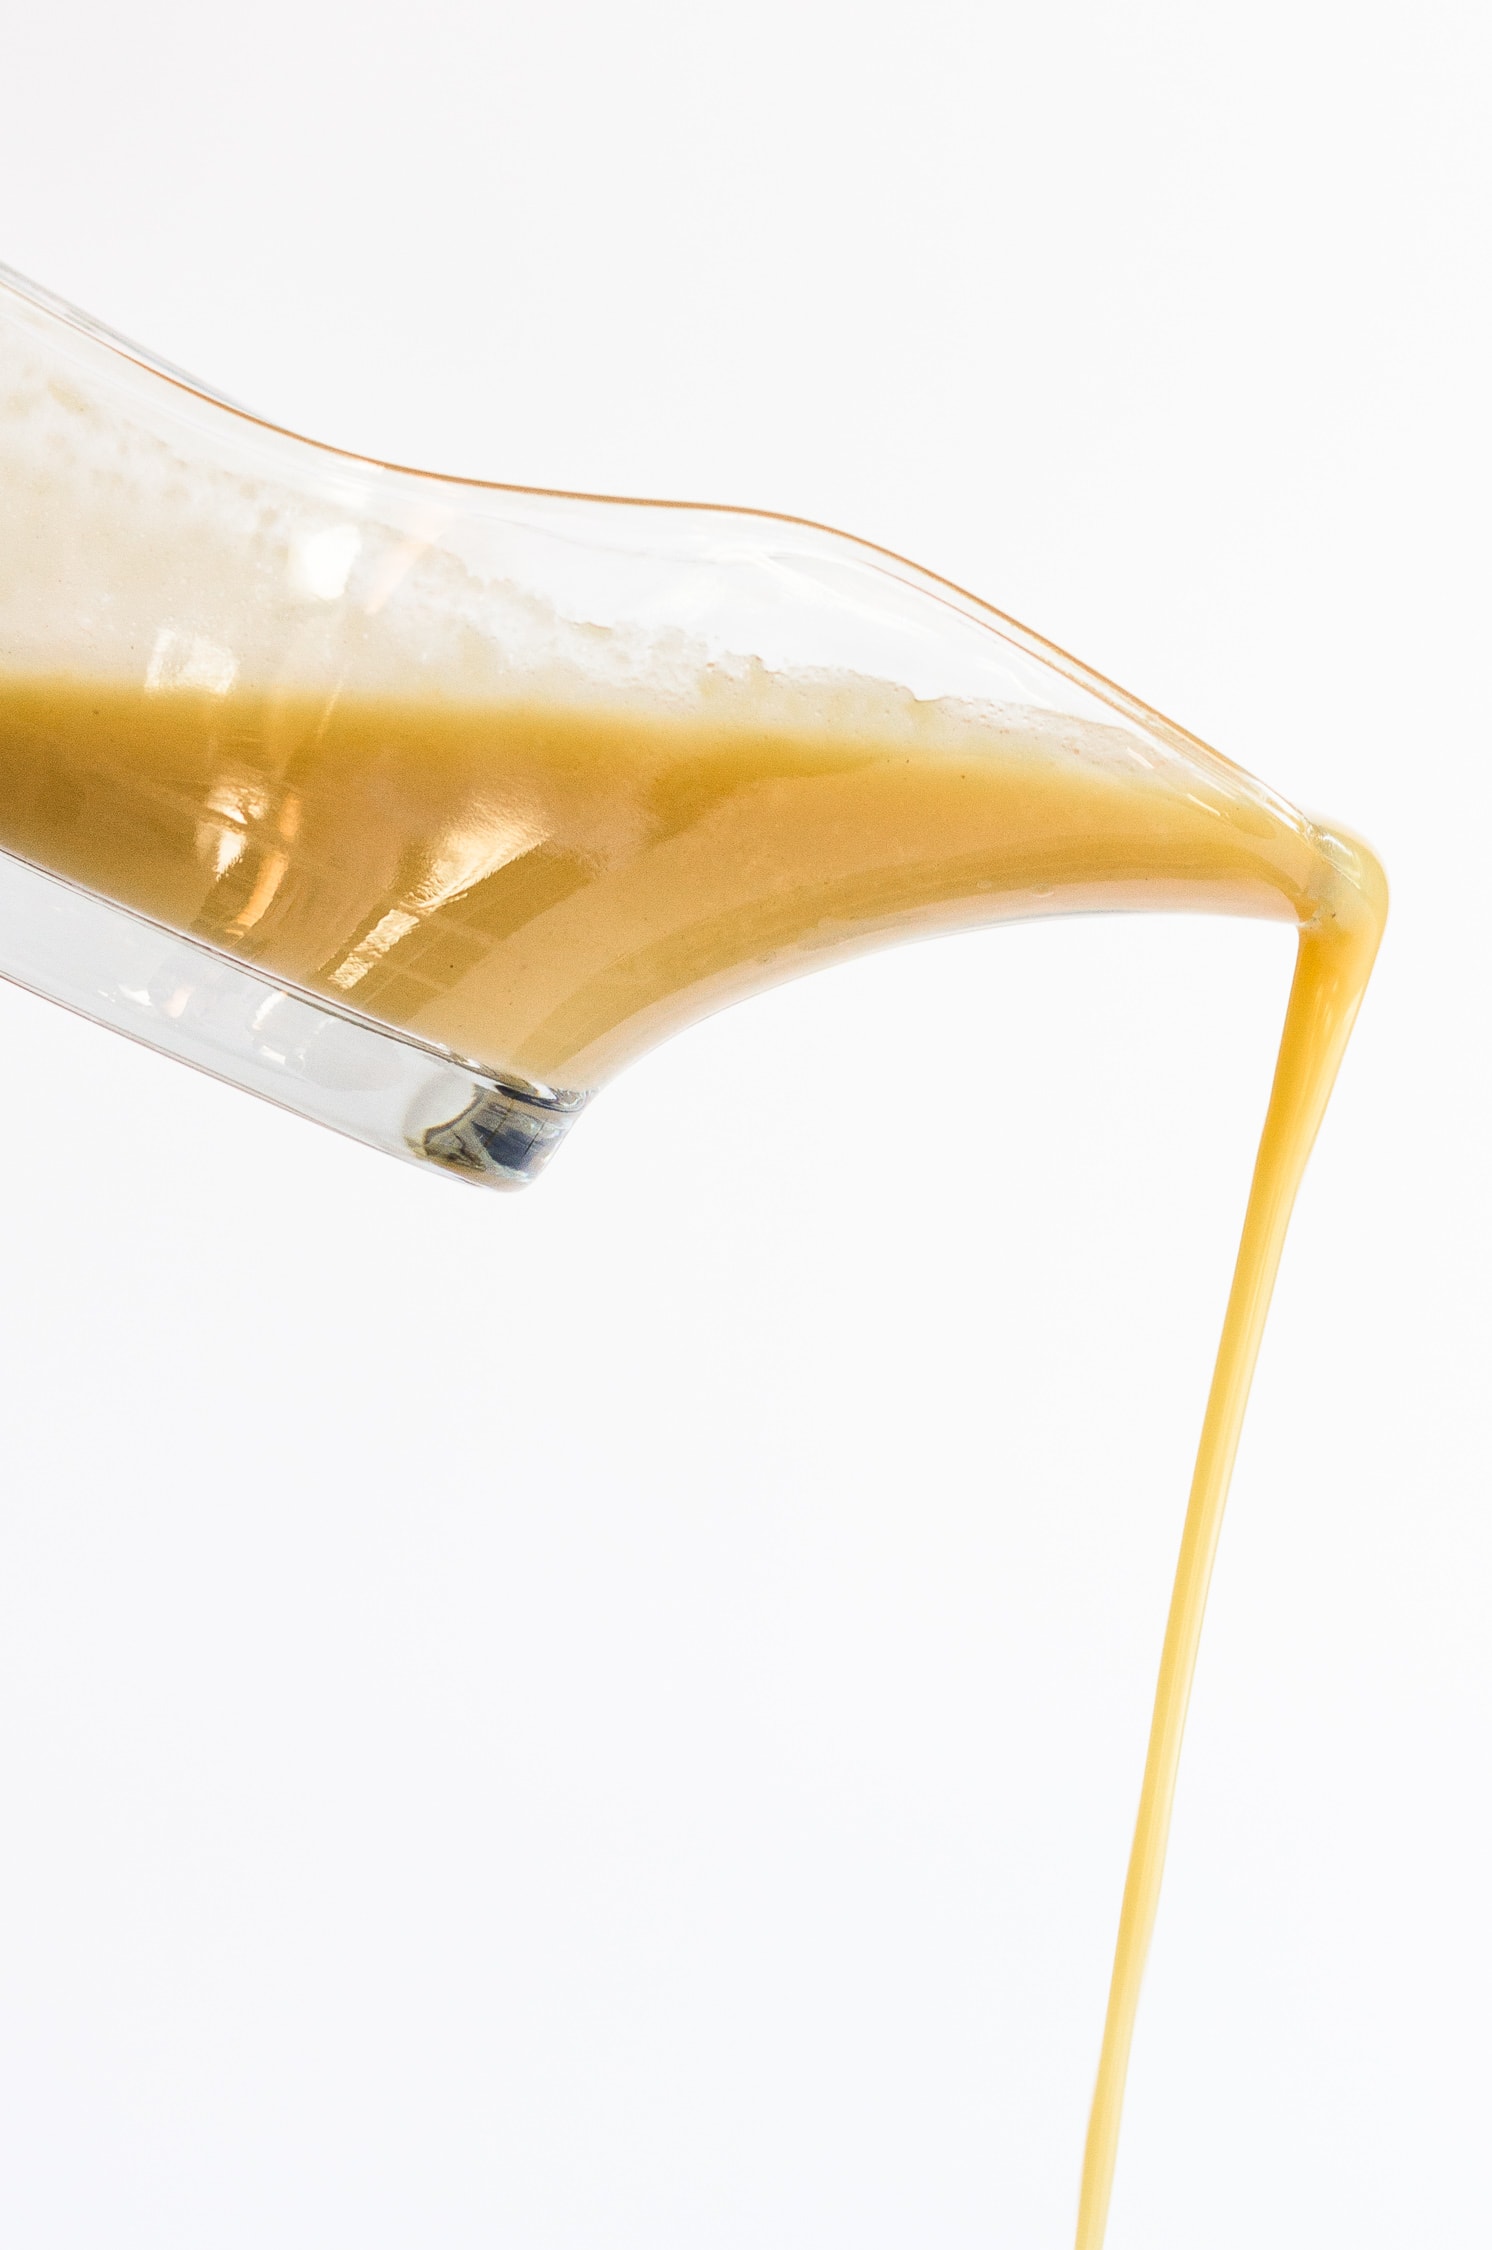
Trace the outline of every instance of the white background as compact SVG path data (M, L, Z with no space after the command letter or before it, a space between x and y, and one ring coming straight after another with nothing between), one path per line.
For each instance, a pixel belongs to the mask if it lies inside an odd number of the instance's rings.
M1290 961L1279 928L1139 919L1054 924L927 944L807 982L714 1020L632 1070L527 1198L481 1198L341 1142L3 989L3 1489L0 1493L0 2238L28 2250L874 2250L1065 2244L1170 1563ZM378 455L527 483L758 503L855 529L971 586L1379 846L1396 890L1390 939L1302 1198L1242 1453L1204 1651L1114 2209L1113 2250L1485 2243L1488 1989L1487 936L1486 52L1473 5L622 5L3 4L0 256L273 418Z

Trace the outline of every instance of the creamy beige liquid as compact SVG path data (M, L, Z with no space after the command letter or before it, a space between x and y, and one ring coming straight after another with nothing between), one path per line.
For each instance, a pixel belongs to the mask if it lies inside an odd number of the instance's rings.
M1352 840L1324 832L1187 737L1173 759L1123 725L913 700L846 675L797 684L758 678L664 712L533 701L462 703L118 686L41 678L0 682L0 846L320 995L493 1069L565 1089L586 1090L681 1023L767 982L898 935L1016 916L1094 909L1189 909L1291 918L1300 930L1298 962L1192 1486L1163 1653L1083 2171L1077 2250L1099 2250L1105 2228L1132 2030L1154 1916L1203 1608L1245 1402L1292 1202L1372 965L1387 905L1381 870Z

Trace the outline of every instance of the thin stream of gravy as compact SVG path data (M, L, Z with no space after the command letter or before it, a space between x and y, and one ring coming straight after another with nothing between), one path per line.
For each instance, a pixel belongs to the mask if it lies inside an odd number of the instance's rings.
M1082 2181L1076 2250L1099 2250L1105 2233L1132 2033L1155 1914L1203 1610L1249 1386L1293 1200L1370 972L1387 908L1381 869L1364 848L1311 822L1189 737L1090 719L923 704L848 678L777 688L757 682L648 712L537 698L481 706L289 693L167 693L84 679L0 679L0 847L236 955L272 976L501 1072L585 1091L681 1024L751 990L895 937L1019 916L1089 910L1199 910L1292 919L1300 931L1298 959L1186 1516L1121 1917Z
M1246 1404L1294 1200L1372 967L1387 901L1380 883L1355 914L1346 912L1302 930L1293 982L1200 1441L1166 1626L1141 1795L1125 1886L1097 2082L1089 2116L1075 2250L1101 2250L1110 2206L1126 2078L1146 1959L1155 1922L1183 1737L1209 1585Z

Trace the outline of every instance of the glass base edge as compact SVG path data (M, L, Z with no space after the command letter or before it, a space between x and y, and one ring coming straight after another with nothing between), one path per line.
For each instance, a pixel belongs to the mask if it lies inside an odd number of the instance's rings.
M589 1097L505 1078L348 1011L13 856L0 851L0 977L223 1081L386 1153L475 1184L506 1190L523 1187L544 1168Z

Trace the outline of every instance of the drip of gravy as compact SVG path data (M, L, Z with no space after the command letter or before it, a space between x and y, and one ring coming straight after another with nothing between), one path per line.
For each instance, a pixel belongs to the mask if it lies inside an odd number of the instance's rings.
M1007 918L1088 910L1197 910L1288 918L1298 926L1298 958L1185 1520L1119 1929L1082 2177L1076 2250L1100 2250L1107 2221L1128 2056L1159 1891L1191 1681L1233 1459L1290 1209L1372 966L1387 907L1382 871L1363 846L1311 823L1220 757L1173 730L1015 709L923 703L848 676L700 694L651 709L545 698L476 704L279 692L185 679L168 691L78 678L0 680L0 847L310 991L497 1072L585 1091L682 1024L749 991L895 937Z

